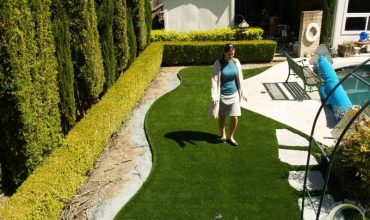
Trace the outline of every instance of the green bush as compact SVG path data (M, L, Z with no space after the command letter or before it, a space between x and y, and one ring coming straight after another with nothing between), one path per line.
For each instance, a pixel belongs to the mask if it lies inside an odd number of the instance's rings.
M150 43L150 37L152 29L152 12L150 0L145 0L145 20L147 29L146 34L147 34L146 39L147 40L146 45L149 45Z
M55 42L56 52L55 56L56 56L58 63L58 79L60 102L60 108L62 129L65 134L75 125L76 117L76 109L74 93L74 78L73 65L72 61L70 43L71 39L71 35L69 31L69 19L66 13L65 5L64 5L62 0L54 0L51 5L53 29Z
M3 186L9 189L13 189L18 185L50 154L52 150L58 146L62 138L59 109L58 108L59 98L57 84L57 64L54 54L55 50L50 17L50 1L38 0L25 1L19 0L1 0L0 5L0 104L0 157L3 176Z
M128 15L128 11L126 3L126 0L114 0L114 26L113 31L115 51L117 63L116 78L128 67L130 58L130 50L128 38L128 21L127 17Z
M113 34L114 12L114 0L95 0L97 12L98 28L100 36L100 42L102 50L105 78L105 87L108 88L113 85L116 79L116 67L117 63L116 59L114 43Z
M247 32L244 32L244 30L239 28L227 28L223 29L219 29L201 31L181 32L161 30L153 30L151 33L151 42L162 41L228 41L251 40L258 40L262 39L263 29L259 28L249 28Z
M148 35L147 30L146 20L145 5L146 0L129 0L129 7L132 8L132 16L134 27L136 37L137 45L137 52L139 53L145 49L147 45L148 40L147 39Z
M72 57L74 65L75 81L77 93L76 92L77 105L79 112L83 111L87 109L98 100L99 95L102 93L105 81L104 73L104 69L101 49L99 41L99 35L97 25L97 19L94 0L69 0L67 5L70 21L71 41Z
M213 64L213 62L221 56L225 42L165 42L164 44L163 65L188 65ZM276 42L268 40L257 40L255 41L231 41L231 43L235 45L235 56L242 62L270 62L273 58L276 47Z
M107 92L98 103L88 110L86 115L67 135L62 147L56 149L46 160L43 165L38 167L28 179L18 188L17 193L12 196L0 210L0 219L57 219L63 207L76 192L76 191L84 181L86 177L86 172L93 167L94 162L104 148L108 143L112 134L121 126L123 121L128 118L132 110L154 78L159 71L162 59L162 44L151 44L135 61Z
M321 7L323 11L323 18L321 34L321 42L326 43L329 39L331 37L334 19L335 10L336 2L335 0L325 0L321 1Z
M347 196L351 199L358 200L368 207L370 207L370 118L364 115L363 115L359 121L355 122L355 131L345 137L338 151L336 159L337 162L334 163L333 170L340 181L341 187Z
M129 64L130 64L134 61L137 56L137 43L136 39L134 26L133 19L133 14L131 9L129 9L128 14L128 18L127 16L128 22L128 32L127 36L129 45L129 51L130 55L129 56Z

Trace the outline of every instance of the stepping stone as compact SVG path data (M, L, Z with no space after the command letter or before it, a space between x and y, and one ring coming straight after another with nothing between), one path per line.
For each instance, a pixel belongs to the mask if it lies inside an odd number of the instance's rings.
M286 129L276 129L276 135L278 142L279 145L286 146L294 146L307 147L309 144L308 140L301 136Z
M282 162L287 163L291 165L306 165L307 161L307 151L291 150L283 149L279 149L279 158ZM310 156L310 165L317 165L318 163L316 159L311 155Z
M314 190L320 190L323 188L324 182L321 172L319 171L313 170L315 171L309 171L308 174L307 185L307 189L311 191ZM290 185L298 191L302 191L304 182L305 171L290 171L288 180Z
M305 199L304 210L304 220L316 220L316 213L312 205L313 202L316 209L318 208L319 200L320 202L320 197L312 197L312 202L310 200L307 196ZM324 196L323 204L322 206L320 215L319 220L326 220L331 210L336 206L332 195L328 194ZM343 217L342 213L338 213L335 218L335 220L344 220L344 215ZM298 201L298 204L300 208L301 211L302 209L302 200L301 197Z

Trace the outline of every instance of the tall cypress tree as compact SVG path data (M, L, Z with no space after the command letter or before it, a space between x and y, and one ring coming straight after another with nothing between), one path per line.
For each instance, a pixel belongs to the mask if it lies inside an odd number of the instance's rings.
M95 8L95 0L70 0L67 7L70 20L71 42L72 59L74 64L75 82L75 90L78 112L79 112L78 116L81 117L84 111L97 101L103 90L105 81L104 73L104 69L101 48L99 40L99 35L97 25L97 18Z
M113 39L113 33L114 11L114 0L95 0L96 4L98 23L98 28L100 36L100 41L102 49L106 82L105 83L106 88L108 88L115 82L116 76L116 66L117 64Z
M58 108L59 98L57 84L57 65L54 55L54 38L52 34L52 25L50 19L49 0L1 0L0 5L0 105L0 143L1 153L0 158L3 177L2 181L7 190L13 189L20 184L53 149L58 146L61 140L60 114Z
M147 36L148 38L147 31L146 19L145 8L145 1L147 0L129 0L131 10L133 18L133 23L136 37L137 45L137 52L139 53L145 49L147 45Z
M150 43L150 35L152 28L152 10L150 2L150 0L145 0L145 18L147 30L146 33L147 35L146 40L146 45L147 47Z
M130 58L130 50L128 32L128 11L127 7L126 0L115 0L114 13L114 26L113 31L115 51L117 63L117 67L116 74L117 77L128 67Z
M329 39L332 33L331 34L332 31L334 19L335 10L336 2L335 0L324 0L322 1L321 2L322 5L321 5L323 12L323 17L321 35L321 41L322 43L326 43Z
M64 5L62 0L53 0L51 7L52 11L52 19L56 50L56 55L58 63L58 78L60 101L60 108L62 125L63 131L65 134L74 126L76 119L76 109L74 93L74 76L70 44L71 39L71 35L69 31L69 19L66 13L65 5Z
M131 8L129 8L129 16L127 17L128 19L128 32L127 36L128 36L129 49L130 53L129 60L129 64L131 64L135 59L137 55L137 44L135 32L133 20L133 13Z

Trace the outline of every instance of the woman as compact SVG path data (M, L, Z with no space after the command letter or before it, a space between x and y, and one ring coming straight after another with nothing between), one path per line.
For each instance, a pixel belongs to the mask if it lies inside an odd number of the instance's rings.
M216 105L219 101L219 117L218 119L221 136L220 141L223 143L228 142L234 146L238 146L238 142L235 140L234 135L238 122L238 118L241 114L240 103L242 99L246 100L245 90L243 87L243 77L240 63L238 59L234 58L235 49L232 44L229 43L224 46L223 52L221 58L215 61L213 66L212 79L212 86L211 91L213 104ZM225 128L225 120L226 116L230 116L230 132L229 139L227 139Z

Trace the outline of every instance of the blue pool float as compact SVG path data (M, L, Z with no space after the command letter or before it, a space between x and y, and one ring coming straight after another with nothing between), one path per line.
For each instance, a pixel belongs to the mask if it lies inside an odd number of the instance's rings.
M329 61L324 56L320 56L318 60L318 70L321 76L325 83L321 84L320 88L320 92L323 99L327 98L326 97L339 81L339 79L335 71ZM331 106L334 112L335 117L339 121L343 115L346 111L352 108L352 104L347 94L341 84L331 96L327 101L327 105Z

